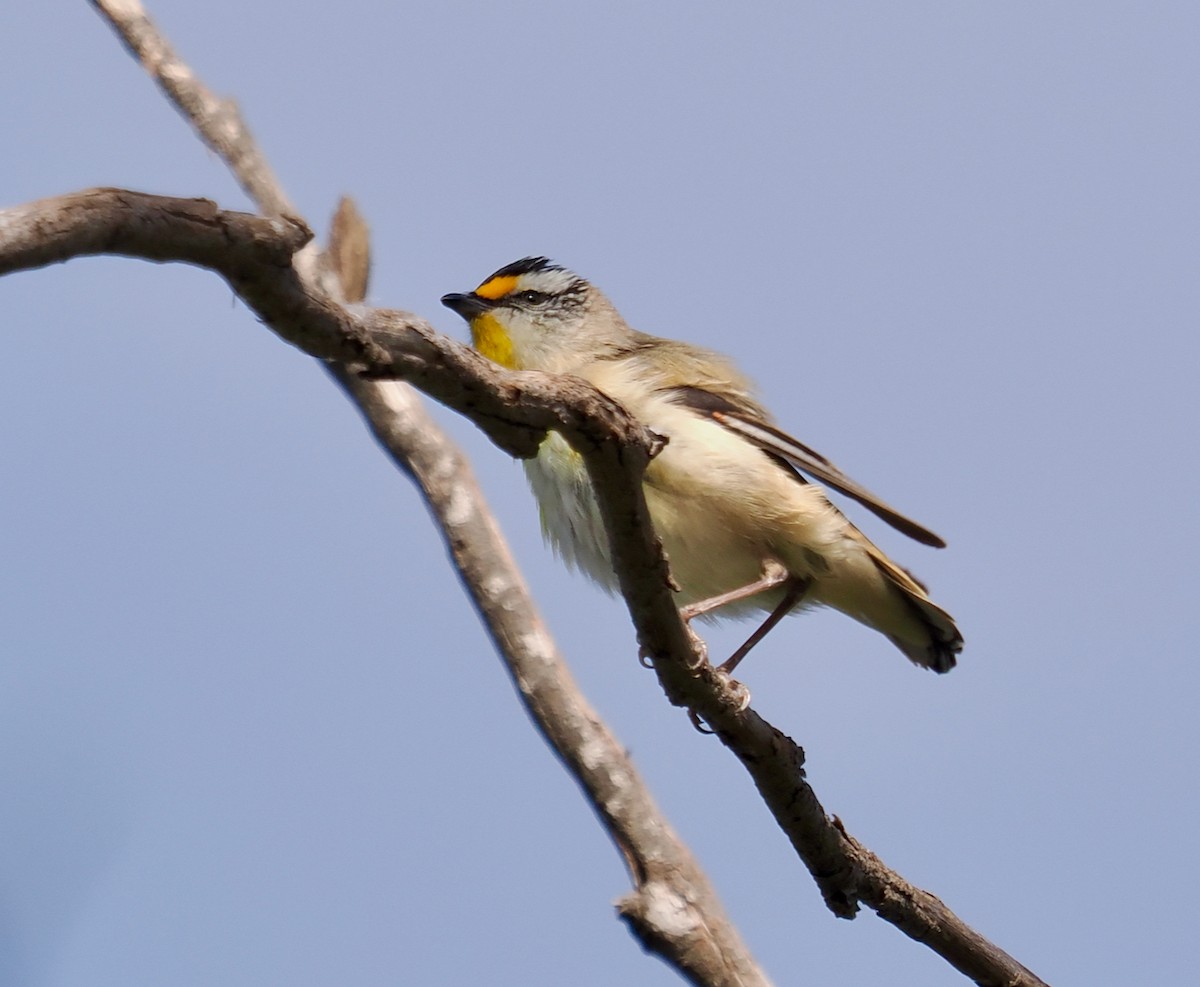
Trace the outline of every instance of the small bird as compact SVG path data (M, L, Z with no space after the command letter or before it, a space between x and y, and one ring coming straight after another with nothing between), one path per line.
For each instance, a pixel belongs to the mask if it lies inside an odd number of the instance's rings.
M446 294L440 301L468 321L475 349L504 368L578 375L615 400L644 425L668 441L646 470L643 487L649 512L668 559L685 619L768 611L767 619L722 667L728 673L784 615L818 605L830 606L883 633L916 665L947 673L964 643L952 618L930 600L924 586L876 547L830 501L818 482L855 500L905 534L929 546L944 547L942 539L881 501L812 449L780 430L755 398L750 383L724 355L693 345L645 334L629 327L606 296L588 281L544 257L528 257L497 270L472 292ZM558 554L611 592L617 588L605 529L581 458L558 433L550 433L525 468L539 505L543 533Z

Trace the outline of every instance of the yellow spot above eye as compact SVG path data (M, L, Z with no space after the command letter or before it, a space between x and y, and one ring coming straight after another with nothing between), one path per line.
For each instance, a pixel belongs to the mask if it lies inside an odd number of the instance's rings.
M490 279L476 289L475 294L483 298L494 301L505 296L514 290L519 279L515 276L498 276Z
M470 329L474 346L485 357L508 369L516 369L511 337L501 323L490 314L481 314L470 321Z

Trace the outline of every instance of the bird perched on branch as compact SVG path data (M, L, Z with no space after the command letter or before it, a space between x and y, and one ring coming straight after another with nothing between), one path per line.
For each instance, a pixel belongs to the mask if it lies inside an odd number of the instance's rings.
M819 483L852 498L902 532L929 546L945 546L937 535L891 508L809 447L779 429L753 395L751 386L726 357L701 347L644 334L629 327L605 295L585 279L543 257L529 257L499 269L471 292L446 294L441 302L466 319L477 351L506 368L578 375L612 398L668 444L646 469L643 486L649 512L668 557L684 618L767 611L765 622L721 667L729 672L784 615L818 605L830 606L883 633L915 664L941 673L952 669L964 642L951 616L931 601L923 585L871 543L829 500ZM581 457L555 432L525 464L547 539L561 556L609 590L617 589L607 537Z

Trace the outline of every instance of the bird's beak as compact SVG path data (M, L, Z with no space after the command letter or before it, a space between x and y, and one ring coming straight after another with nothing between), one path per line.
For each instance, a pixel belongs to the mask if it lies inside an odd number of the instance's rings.
M441 303L446 306L468 321L473 319L487 311L492 307L492 303L473 293L452 293L442 296Z

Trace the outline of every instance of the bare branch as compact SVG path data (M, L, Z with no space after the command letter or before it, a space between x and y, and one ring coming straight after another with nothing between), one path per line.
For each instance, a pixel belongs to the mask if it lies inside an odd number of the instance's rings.
M197 264L204 258L235 287L253 289L242 297L283 337L321 358L345 355L372 375L404 377L481 425L500 445L517 454L531 455L547 428L559 430L586 461L612 542L616 568L644 651L651 656L670 701L697 711L745 765L771 811L816 880L829 907L839 916L852 917L860 900L980 983L1035 987L1042 982L1005 953L982 938L932 896L911 886L853 840L827 815L804 778L802 749L745 706L745 692L708 664L679 617L670 592L667 568L648 517L640 477L658 442L604 395L576 378L504 371L463 345L438 334L421 320L401 312L342 307L325 292L305 286L291 269L279 266L277 251L241 246L214 258L215 246L195 241L245 235L250 242L269 233L271 221L239 214L223 214L202 200L178 200L103 189L0 212L0 272L64 259L76 245L79 253L95 253L99 239L74 229L93 219L120 244L120 252L133 256L145 229L155 229L161 238L148 252L154 261L173 257ZM371 412L365 382L339 370L380 435L407 429L397 404ZM50 256L30 249L29 236L43 227L56 231ZM205 222L174 222L183 202L199 210ZM499 644L515 641L488 625ZM292 231L282 250L303 240ZM131 208L139 223L120 220ZM150 216L156 208L167 214L161 221ZM579 753L559 752L568 762ZM287 303L271 296L275 286ZM100 206L107 202L116 218Z
M221 274L248 305L287 340L317 358L384 366L391 364L388 354L371 343L363 325L322 292L309 289L292 264L293 255L313 237L302 221L291 217L263 217L221 210L209 200L173 198L117 189L93 189L0 211L0 273L43 266L79 256L107 253L158 261L177 261L202 266ZM401 313L392 313L391 320L402 319Z
M615 567L644 651L650 655L670 701L696 710L746 766L769 807L809 869L834 913L851 918L861 900L980 984L1037 987L1042 981L964 924L937 899L905 882L829 818L803 777L803 750L745 706L745 692L712 669L675 611L661 549L653 534L641 489L641 474L660 442L601 394L577 379L506 373L407 313L341 305L342 289L318 286L320 271L293 255L309 237L300 221L285 220L276 248L253 247L255 235L272 235L199 199L106 203L129 215L108 220L94 198L92 215L69 196L22 209L74 214L81 227L95 222L110 232L109 251L156 260L176 259L212 268L226 278L266 324L291 343L324 360L338 362L330 370L356 399L380 440L419 483L452 548L469 591L502 652L530 660L524 668L509 665L518 688L544 732L585 785L628 863L640 892L623 908L642 940L653 946L665 927L651 921L661 902L678 905L679 884L662 897L648 893L661 888L650 864L656 859L637 828L641 817L609 818L607 783L625 783L623 752L614 745L622 771L587 778L587 743L600 743L595 716L586 706L571 706L562 723L541 708L536 687L546 678L554 654L532 609L511 625L509 605L526 597L518 574L505 567L506 578L490 586L473 567L505 563L506 549L488 536L489 520L448 445L422 446L429 426L419 420L415 396L399 385L365 382L357 373L408 380L473 419L502 447L516 455L532 455L547 429L558 429L585 459L612 543ZM291 213L285 196L232 104L215 99L174 54L134 0L92 0L205 141L225 159L248 194L270 215ZM16 210L0 215L0 273L105 250L103 239L51 223L53 247L38 254L18 232L40 217ZM352 251L337 245L330 254L352 300L365 288L365 261L349 261ZM729 949L702 943L730 977L754 968L730 929ZM694 945L668 940L663 948L691 978L700 976L685 958ZM193 209L216 211L209 219L174 222L169 214L190 200ZM455 528L462 506L462 494L479 514L470 530ZM224 256L190 242L216 232L226 239ZM693 979L698 983L737 983L736 979ZM134 196L105 189L85 195ZM141 242L154 228L157 247ZM162 251L171 238L189 241Z
M4 252L0 259L0 273L49 265L81 256L105 254L129 256L154 261L181 261L216 270L240 270L262 265L289 270L294 253L313 238L311 232L300 219L269 218L221 210L210 200L157 196L111 188L100 188L39 201L2 211Z

